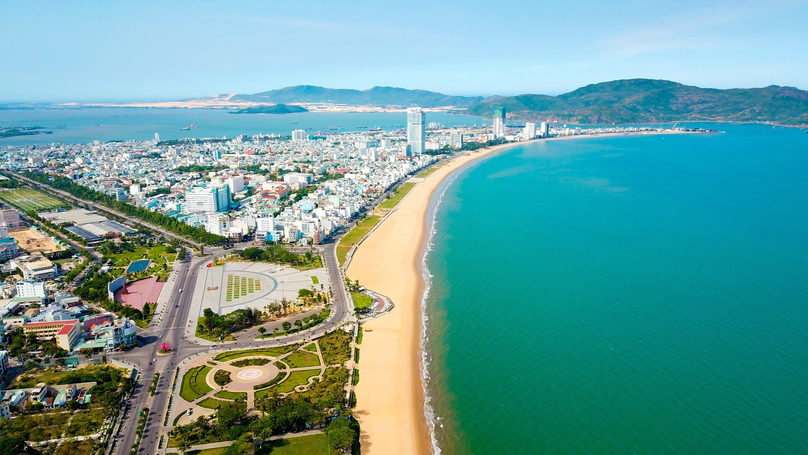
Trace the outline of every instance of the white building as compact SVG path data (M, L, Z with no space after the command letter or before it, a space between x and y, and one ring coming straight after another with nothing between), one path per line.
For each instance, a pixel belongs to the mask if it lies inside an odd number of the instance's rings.
M540 125L540 129L539 131L540 137L548 137L549 133L549 124L543 121Z
M214 188L194 188L185 195L185 212L222 212L228 210L230 197L228 184L223 186Z
M225 182L229 188L232 194L238 193L244 190L244 179L243 175L235 175L237 176L232 176L225 180Z
M271 215L264 217L256 218L256 232L261 236L265 236L265 234L274 230L274 217Z
M418 107L407 108L407 145L409 149L407 155L410 156L415 156L423 154L425 147L425 113Z
M532 122L526 122L524 132L525 137L529 140L535 138L537 129L536 128L536 123Z
M302 129L297 129L292 131L292 140L293 142L297 142L304 141L306 138L306 131Z
M16 291L18 297L33 297L42 298L46 297L45 287L43 282L34 282L20 281L16 283Z
M205 229L209 232L218 235L225 235L229 230L230 226L230 222L229 217L225 215L215 214L210 214L207 218Z
M288 173L283 175L283 182L290 184L296 184L294 183L301 184L299 183L309 184L313 182L313 175L305 173Z

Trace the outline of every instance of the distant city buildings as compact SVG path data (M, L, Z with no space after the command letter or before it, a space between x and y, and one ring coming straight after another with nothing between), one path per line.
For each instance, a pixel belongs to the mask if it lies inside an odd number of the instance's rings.
M422 155L425 149L425 113L418 107L412 107L407 109L407 143L408 151L407 156L417 156Z
M496 107L493 111L493 134L495 138L505 138L505 127L506 111L504 107Z

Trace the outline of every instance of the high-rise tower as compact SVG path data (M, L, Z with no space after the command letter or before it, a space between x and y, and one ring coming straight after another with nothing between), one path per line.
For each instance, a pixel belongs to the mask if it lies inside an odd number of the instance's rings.
M418 107L407 108L407 143L410 150L410 155L414 156L423 154L425 147L425 113Z
M493 124L493 133L496 138L500 138L505 136L505 119L506 115L504 107L494 107Z

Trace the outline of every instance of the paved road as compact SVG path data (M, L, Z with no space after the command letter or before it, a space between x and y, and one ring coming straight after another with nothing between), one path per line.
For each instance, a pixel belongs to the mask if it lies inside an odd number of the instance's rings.
M322 245L332 290L331 307L333 311L325 322L308 330L287 336L261 340L254 340L256 327L235 341L213 347L205 343L186 339L184 335L186 326L195 322L189 322L189 313L197 278L211 259L227 252L220 249L210 249L211 255L203 258L193 257L182 261L175 269L174 278L176 282L170 298L162 312L161 319L157 325L141 332L144 345L124 353L110 353L110 357L130 362L140 367L141 375L135 390L130 399L128 412L123 423L126 429L122 431L115 450L116 454L127 454L135 440L135 430L137 422L137 411L148 405L150 412L138 453L151 454L158 453L157 444L161 433L172 382L177 366L183 360L197 354L221 352L227 350L266 346L277 346L314 339L333 331L343 325L353 313L353 304L347 293L336 256L336 244L341 235ZM150 397L148 392L153 376L158 370L161 374L155 397ZM170 355L158 356L157 351L162 342L168 342L174 350ZM174 392L174 401L179 400L179 385Z
M198 249L201 249L201 245L196 242L177 234L168 231L164 228L144 221L139 219L135 219L128 215L108 207L108 206L88 201L75 197L69 193L41 183L23 176L17 173L10 173L17 179L39 188L44 192L58 195L62 198L72 201L78 205L84 205L94 210L109 213L129 222L143 226L153 231L160 234L194 246Z

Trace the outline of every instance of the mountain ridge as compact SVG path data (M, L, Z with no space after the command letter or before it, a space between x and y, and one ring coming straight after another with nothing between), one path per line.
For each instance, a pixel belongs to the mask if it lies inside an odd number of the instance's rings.
M487 117L494 107L505 107L510 119L519 120L556 120L560 122L580 124L642 123L660 123L678 121L712 121L771 122L793 125L808 124L808 92L793 87L772 85L762 88L736 89L717 89L696 87L665 80L647 79L623 79L588 85L558 96L526 94L509 97L493 96L469 107L464 113Z
M231 101L257 102L262 103L321 103L357 105L392 106L406 106L415 105L425 108L445 107L449 106L461 108L470 106L483 100L483 97L473 97L446 95L441 93L424 90L413 90L395 87L377 86L365 90L347 89L334 89L311 85L298 85L252 94L237 94L231 97Z

